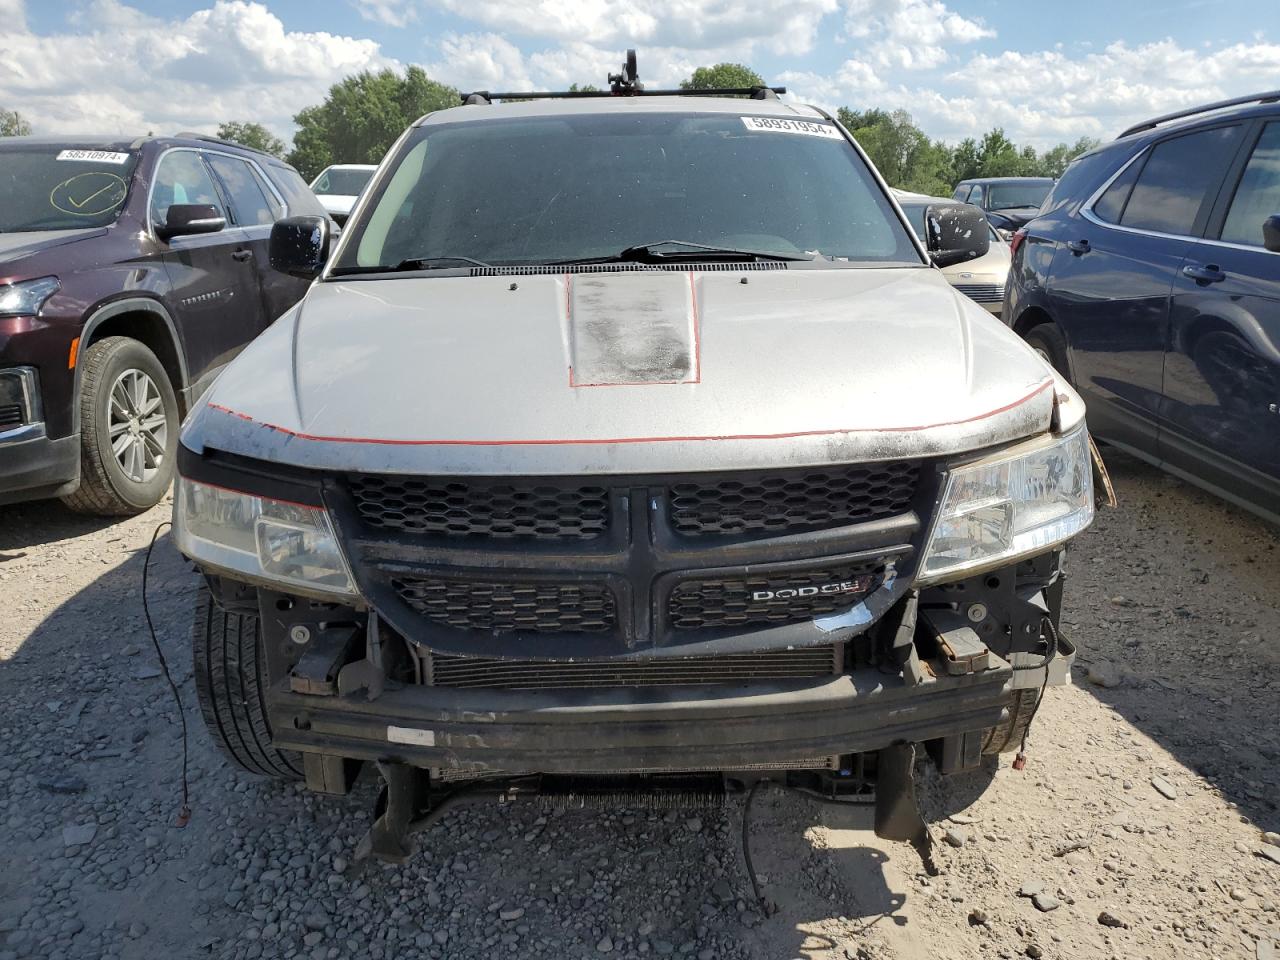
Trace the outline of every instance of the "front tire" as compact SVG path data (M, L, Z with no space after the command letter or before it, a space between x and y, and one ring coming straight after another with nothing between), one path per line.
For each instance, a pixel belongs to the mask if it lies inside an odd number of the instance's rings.
M1061 329L1052 323L1043 323L1024 333L1024 340L1048 363L1060 374L1069 381L1070 379L1067 360L1067 344Z
M205 724L221 753L244 771L286 781L297 781L303 778L301 757L296 753L278 750L272 745L272 733L266 710L265 694L268 683L266 660L257 617L227 612L214 603L208 587L202 583L198 591L192 637L194 674L197 696Z
M79 489L62 499L67 506L79 512L111 516L140 514L160 501L172 481L179 423L178 406L168 375L154 353L139 341L119 336L106 338L91 345L81 357L81 390L80 395L81 477Z
M1039 689L1022 689L1015 691L1009 704L1007 717L996 726L988 729L984 738L982 755L992 755L1016 751L1020 747L1035 714L1040 693Z

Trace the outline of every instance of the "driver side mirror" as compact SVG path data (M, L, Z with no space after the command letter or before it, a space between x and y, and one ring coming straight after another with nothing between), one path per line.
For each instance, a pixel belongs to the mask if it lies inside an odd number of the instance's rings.
M269 244L269 259L272 269L303 279L314 279L322 270L328 258L331 244L330 223L328 218L315 216L296 216L277 221L272 228Z
M927 208L925 217L926 229L926 247L933 262L940 267L946 267L982 257L988 252L990 243L989 228L986 219L980 210L968 204L936 205Z
M1272 252L1280 253L1280 214L1269 216L1263 226L1263 236L1265 249Z
M156 226L156 234L165 241L178 236L215 233L225 228L226 220L217 207L207 204L174 204L167 207L164 223Z

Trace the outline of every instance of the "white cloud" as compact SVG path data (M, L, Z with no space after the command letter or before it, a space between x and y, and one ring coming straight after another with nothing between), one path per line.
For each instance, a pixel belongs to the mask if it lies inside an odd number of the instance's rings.
M426 66L427 73L434 77L448 77L447 82L464 92L475 90L506 91L532 90L535 85L529 75L524 56L519 49L507 40L495 34L468 34L464 35L446 35L439 43L442 56L440 61Z
M403 27L418 18L412 0L349 0L363 18L375 22L382 23L395 27Z
M995 33L980 20L967 18L953 12L941 0L846 0L845 30L851 39L864 41L866 55L881 67L897 69L931 69L946 62L950 59L949 47L994 37Z
M292 115L304 106L322 101L329 86L353 71L400 66L382 54L377 42L319 32L290 32L263 4L236 0L221 0L184 18L151 17L116 0L95 0L74 33L36 35L25 27L20 0L6 24L5 55L0 61L0 102L20 110L40 133L167 133L187 129L210 131L225 120L257 120L282 135L292 131ZM14 8L15 0L0 0L0 10Z
M1275 64L1280 62L1280 45L1262 42L1237 44L1209 51L1186 48L1170 40L1132 46L1117 41L1096 52L1086 49L1074 56L1057 49L1034 52L1005 51L998 54L976 54L946 74L925 83L904 83L902 75L852 59L828 76L794 72L784 77L797 98L831 108L843 105L907 110L929 135L954 142L1001 125L1012 139L1042 148L1086 136L1108 139L1139 120L1181 108L1273 87Z
M734 48L740 60L759 48L780 54L803 54L812 49L821 20L837 9L837 0L795 0L781 5L763 0L634 0L622 4L608 0L533 0L513 3L508 0L420 0L415 8L410 0L361 0L368 7L393 5L399 10L433 7L510 35L578 43L607 48L644 47L647 56L651 49L669 47L692 51Z

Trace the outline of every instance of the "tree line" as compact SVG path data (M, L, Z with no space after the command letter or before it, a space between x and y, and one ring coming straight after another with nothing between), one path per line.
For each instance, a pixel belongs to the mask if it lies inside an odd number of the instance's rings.
M332 85L322 103L302 109L294 118L297 128L291 148L264 126L256 122L230 121L219 126L216 136L284 158L309 180L331 163L377 163L409 124L424 114L459 104L459 90L429 78L423 69L412 65L402 75L390 70L360 72ZM926 136L906 110L840 108L837 115L892 186L929 195L949 195L958 180L991 176L1059 176L1071 160L1099 144L1089 137L1057 145L1040 154L1032 145L1018 146L997 126L979 138L967 138L954 145ZM722 89L765 85L759 74L742 64L722 63L697 69L679 85L684 89ZM29 134L32 126L15 111L0 109L0 136ZM591 85L571 89L595 90Z

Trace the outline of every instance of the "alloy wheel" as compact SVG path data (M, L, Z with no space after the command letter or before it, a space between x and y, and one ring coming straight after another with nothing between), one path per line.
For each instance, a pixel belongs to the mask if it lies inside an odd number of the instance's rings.
M145 371L134 368L122 372L112 386L109 396L108 429L113 455L126 476L138 483L144 483L154 477L163 464L168 436L168 421L159 387Z

